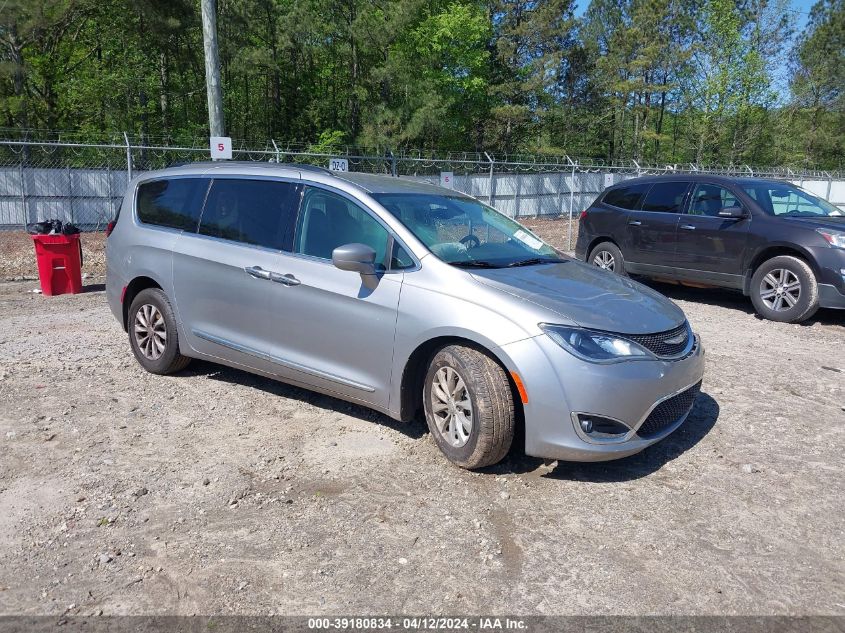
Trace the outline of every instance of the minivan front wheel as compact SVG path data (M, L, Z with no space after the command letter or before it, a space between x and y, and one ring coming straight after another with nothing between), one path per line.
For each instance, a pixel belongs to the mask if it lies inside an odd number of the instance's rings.
M188 365L191 359L180 354L179 349L175 318L169 302L163 291L157 288L149 288L141 291L133 300L128 313L128 325L130 344L136 358L143 368L152 373L161 375L180 371Z
M425 416L431 435L438 447L450 461L463 468L474 469L494 464L504 458L510 448L514 433L515 416L513 396L507 375L500 365L488 355L476 349L458 345L450 345L437 352L431 361L426 375L423 394Z
M818 309L818 284L812 269L805 261L793 256L777 256L765 262L756 269L751 281L751 299L758 314L767 319L782 322L796 323L810 318Z
M587 260L590 264L617 274L623 276L627 276L624 266L624 259L620 249L613 242L602 242L595 247L590 253Z

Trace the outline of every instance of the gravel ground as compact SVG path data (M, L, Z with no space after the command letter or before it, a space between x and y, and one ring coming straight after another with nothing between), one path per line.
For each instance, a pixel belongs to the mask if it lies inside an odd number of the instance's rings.
M160 377L145 373L132 357L126 336L106 307L101 278L93 278L82 295L49 298L31 293L36 282L0 283L0 614L397 614L507 613L512 614L845 614L842 451L845 404L845 313L824 310L803 327L757 320L744 298L727 292L655 286L681 305L704 340L708 356L704 387L689 421L669 438L632 458L604 464L543 463L514 451L503 464L475 474L453 467L438 453L422 422L405 425L360 407L213 364L196 362L178 376Z

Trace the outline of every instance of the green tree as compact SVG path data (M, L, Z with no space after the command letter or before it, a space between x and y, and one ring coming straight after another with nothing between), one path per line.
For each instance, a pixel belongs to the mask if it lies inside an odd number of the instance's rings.
M795 47L791 86L794 97L793 106L798 117L791 117L801 132L802 141L798 149L798 156L803 158L803 162L810 164L816 163L829 168L841 167L841 157L845 151L845 73L845 2L841 0L822 0L813 6L807 29Z

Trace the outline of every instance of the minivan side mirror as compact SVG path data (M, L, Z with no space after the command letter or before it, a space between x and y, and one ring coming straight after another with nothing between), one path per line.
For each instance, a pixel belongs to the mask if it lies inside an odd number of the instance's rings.
M738 206L732 206L730 207L725 207L718 211L718 216L722 218L733 219L739 219L747 217L747 213L742 207Z
M332 253L332 261L334 266L341 270L357 272L363 275L376 275L375 262L376 253L372 248L364 244L358 243L350 243L335 248Z

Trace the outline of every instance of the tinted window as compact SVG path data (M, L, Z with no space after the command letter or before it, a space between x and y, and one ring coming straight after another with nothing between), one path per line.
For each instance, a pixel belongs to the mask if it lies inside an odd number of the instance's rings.
M390 268L394 270L411 268L416 265L413 259L406 249L397 242L394 242L390 266Z
M176 178L174 179L145 182L139 186L137 197L137 210L139 219L142 223L191 231L195 231L208 181L204 179L192 178Z
M620 208L633 210L637 208L643 196L648 189L650 185L645 183L641 183L622 187L608 191L604 197L603 202Z
M707 184L700 184L695 187L688 212L690 215L709 216L718 216L718 212L724 207L741 206L734 194L725 188L717 185Z
M202 216L199 232L204 235L280 250L284 249L284 239L297 207L300 186L290 183L273 181L242 179L214 179Z
M351 243L362 243L374 249L376 253L376 268L383 271L388 238L388 231L366 211L354 203L339 195L318 188L306 187L294 241L295 252L325 259L331 259L333 250L339 246Z
M644 200L641 207L643 211L675 213L680 213L683 203L685 194L688 188L689 182L663 182L654 184L649 191Z

